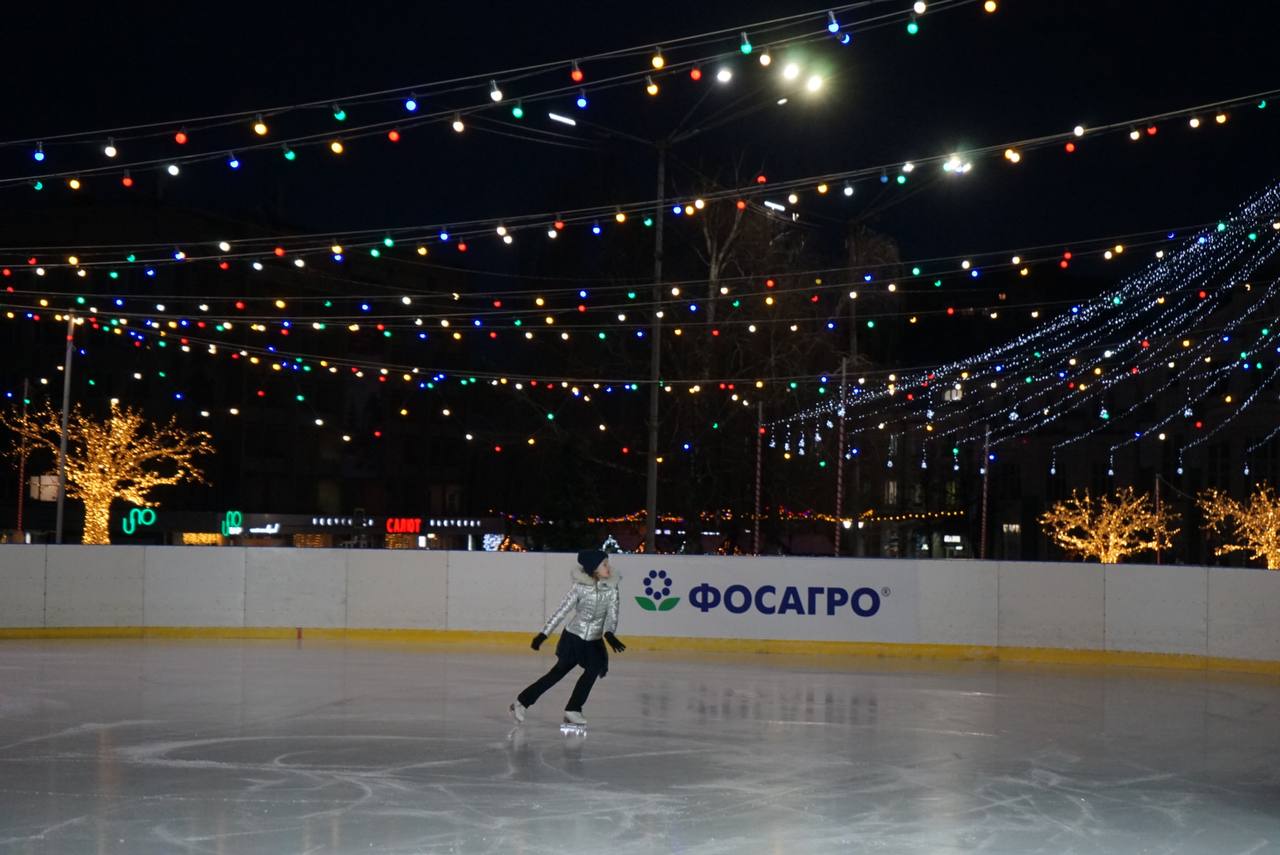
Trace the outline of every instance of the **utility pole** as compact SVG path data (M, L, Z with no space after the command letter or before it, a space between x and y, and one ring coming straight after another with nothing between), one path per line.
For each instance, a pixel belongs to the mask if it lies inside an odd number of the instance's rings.
M650 322L650 344L651 348L646 499L646 526L645 553L651 555L656 554L656 535L658 520L658 461L660 383L661 379L662 279L664 248L664 225L666 156L668 143L664 141L658 144L656 208L654 218L655 235L654 254L653 305Z
M25 425L28 411L29 389L29 379L23 378L22 418L24 425L24 431L20 436L17 515L16 528L19 543L25 542L23 523L24 523L24 508L26 489L25 481L26 441Z
M988 526L989 485L990 475L990 429L989 424L984 424L984 440L982 464L983 483L982 490L981 524L980 543L980 559L985 560L987 556Z
M66 488L66 471L67 437L69 413L75 316L69 314L64 361L64 377L58 464L58 487L55 532L55 544L62 544L64 528L64 507Z
M754 523L753 554L759 556L761 544L762 477L762 465L763 457L762 453L764 429L763 424L763 402L759 401L757 407L756 454Z
M839 557L841 553L841 542L843 523L843 491L844 461L845 415L847 392L847 370L848 356L842 358L841 365L841 377L836 468L835 534L834 543L834 556Z

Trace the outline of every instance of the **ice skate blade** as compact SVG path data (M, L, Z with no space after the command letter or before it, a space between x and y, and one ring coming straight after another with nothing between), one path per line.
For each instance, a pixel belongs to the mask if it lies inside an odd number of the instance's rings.
M567 736L574 736L587 737L587 730L586 726L567 723L562 723L560 726L561 733Z

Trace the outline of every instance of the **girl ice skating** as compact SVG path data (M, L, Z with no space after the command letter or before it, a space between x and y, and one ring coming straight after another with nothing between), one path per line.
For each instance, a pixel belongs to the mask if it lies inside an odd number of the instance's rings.
M571 574L573 584L557 609L530 644L535 652L572 610L576 612L566 625L556 647L557 662L551 670L521 692L509 710L517 723L523 723L526 710L543 694L577 666L584 668L565 707L564 725L581 728L587 725L581 711L597 678L605 676L608 669L608 655L604 645L606 641L614 652L621 653L626 647L614 635L618 623L619 607L618 579L613 576L606 553L597 549L578 553L578 565Z

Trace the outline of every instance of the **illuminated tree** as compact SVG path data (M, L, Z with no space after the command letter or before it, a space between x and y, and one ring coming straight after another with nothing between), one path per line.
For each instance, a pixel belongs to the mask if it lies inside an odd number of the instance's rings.
M1074 492L1070 498L1057 502L1040 517L1040 522L1052 539L1066 551L1085 559L1096 558L1103 564L1115 564L1130 555L1157 549L1169 549L1173 537L1180 530L1170 527L1174 516L1166 510L1156 511L1147 495L1135 493L1132 487L1126 487L1113 494L1094 499L1086 491L1082 496Z
M204 483L204 473L192 462L198 455L214 453L209 433L186 431L177 425L176 416L159 426L149 422L141 412L112 402L109 416L103 421L83 412L78 405L69 412L66 461L67 497L85 504L84 544L109 544L109 517L112 500L118 499L138 505L158 505L150 494L155 488L186 482ZM0 413L0 422L34 445L52 451L56 466L61 430L61 413L47 403L43 408L18 418Z
M1214 551L1219 556L1238 551L1250 552L1252 558L1264 560L1268 569L1280 571L1280 497L1271 485L1257 484L1247 504L1237 501L1218 489L1210 489L1202 492L1196 500L1206 520L1204 527L1224 537L1228 541Z

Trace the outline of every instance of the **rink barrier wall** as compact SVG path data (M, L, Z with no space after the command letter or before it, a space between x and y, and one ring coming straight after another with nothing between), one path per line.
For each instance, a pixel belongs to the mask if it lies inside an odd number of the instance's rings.
M1012 562L825 559L621 555L612 560L623 576L621 636L633 649L847 655L1228 670L1280 674L1280 573L1259 569ZM568 589L573 557L561 554L461 553L416 551L171 547L0 546L0 637L318 640L524 647ZM650 570L666 572L674 608L647 610L636 602ZM855 595L865 612L880 604L869 617L853 613L843 600Z

